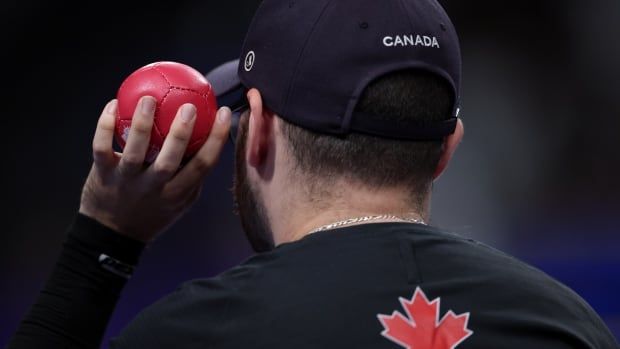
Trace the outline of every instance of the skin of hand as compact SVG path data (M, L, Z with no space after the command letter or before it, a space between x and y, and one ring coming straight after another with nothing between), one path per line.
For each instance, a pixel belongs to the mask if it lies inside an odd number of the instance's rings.
M230 126L231 112L229 108L225 107L219 109L209 137L196 155L181 168L181 163L193 129L196 117L196 108L191 104L186 104L180 107L160 152L154 162L146 165L145 160L153 124L156 101L153 97L145 96L138 103L134 113L128 139L122 153L115 152L113 148L117 101L113 100L107 104L99 119L93 141L93 164L82 191L79 212L91 218L125 236L147 243L151 241L184 214L187 210L199 197L204 179L216 163L227 140Z

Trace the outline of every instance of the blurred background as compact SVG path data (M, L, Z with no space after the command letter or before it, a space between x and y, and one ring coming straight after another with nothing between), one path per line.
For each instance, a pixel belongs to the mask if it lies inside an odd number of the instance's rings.
M433 224L475 238L510 253L548 272L583 296L605 320L616 336L620 336L620 236L617 222L620 215L620 161L617 148L620 125L620 0L577 1L527 0L443 0L461 36L464 63L463 114L467 136L447 173L436 183L433 204ZM1 58L3 63L2 112L7 125L2 135L4 188L2 194L4 227L0 244L0 346L6 343L46 280L58 254L66 229L78 209L81 187L91 164L90 143L100 111L127 75L147 63L169 59L187 64L206 72L220 63L238 56L247 26L259 1L244 1L88 2L88 6L64 2L11 0L0 5ZM106 341L121 330L137 312L189 279L212 276L244 260L252 253L234 214L231 195L233 147L229 144L217 169L206 181L202 198L180 222L148 248L135 275L125 291L106 334Z

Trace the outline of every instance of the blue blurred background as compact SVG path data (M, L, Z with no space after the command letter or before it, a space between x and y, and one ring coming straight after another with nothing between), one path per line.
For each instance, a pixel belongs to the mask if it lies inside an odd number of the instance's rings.
M465 139L449 170L435 185L433 204L433 224L480 240L528 261L570 286L594 307L616 335L620 337L620 236L617 222L620 210L620 161L617 148L620 125L620 0L566 1L539 0L535 1L446 0L441 1L455 22L461 38L464 58L463 117L466 128ZM58 255L65 231L78 207L81 187L91 164L90 145L97 117L126 75L147 63L164 60L180 61L206 72L219 63L238 56L244 34L258 1L93 2L80 5L62 2L3 1L0 24L2 43L2 109L6 127L2 138L4 183L2 216L5 225L0 246L0 345L6 342L40 290ZM135 275L125 291L106 334L106 340L120 331L137 312L189 279L212 276L244 260L251 252L232 209L232 146L228 144L219 166L206 181L201 200L180 222L148 248Z

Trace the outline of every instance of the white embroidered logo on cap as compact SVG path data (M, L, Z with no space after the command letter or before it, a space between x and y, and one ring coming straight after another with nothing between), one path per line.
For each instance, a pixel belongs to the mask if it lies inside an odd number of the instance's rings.
M255 60L255 55L254 51L249 51L245 58L244 69L248 72L252 70Z
M385 36L383 39L383 45L387 47L394 47L417 46L422 46L434 48L440 48L438 39L434 36L428 36L412 34L407 35Z

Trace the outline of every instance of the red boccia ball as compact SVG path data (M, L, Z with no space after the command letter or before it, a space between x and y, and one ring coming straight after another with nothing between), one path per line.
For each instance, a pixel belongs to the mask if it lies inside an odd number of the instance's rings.
M189 66L175 62L157 62L145 66L135 71L124 80L117 93L118 107L115 132L117 141L123 149L127 140L135 108L141 97L148 95L154 97L157 102L149 148L146 157L146 162L152 162L160 151L179 108L186 103L191 103L197 108L197 113L193 132L185 153L186 159L194 155L206 141L213 125L217 109L217 103L211 85L201 73Z

